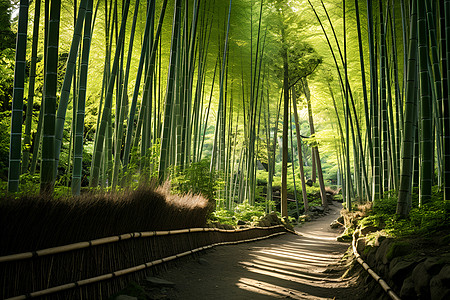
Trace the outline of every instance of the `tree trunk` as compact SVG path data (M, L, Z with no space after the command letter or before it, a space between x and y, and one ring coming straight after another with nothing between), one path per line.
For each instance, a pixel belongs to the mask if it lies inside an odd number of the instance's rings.
M292 92L294 116L296 131L297 144L300 173L302 189L302 196L304 207L304 213L308 212L309 208L309 205L306 190L306 179L304 175L303 160L301 140L301 136L299 122L297 107L296 99L295 86L292 88Z
M287 47L285 39L285 33L284 24L281 25L282 45L283 71L283 91L284 99L283 106L284 104L283 113L283 123L282 146L282 171L281 204L281 217L288 217L287 196L287 171L288 149L288 136L289 114L289 76L287 51Z
M312 154L315 158L315 162L317 167L317 173L319 181L320 190L322 205L327 211L328 205L322 171L320 157L318 149L317 142L314 141L314 144L312 148ZM302 87L307 100L308 111L311 137L315 137L315 131L311 104L310 93L306 77L301 80Z

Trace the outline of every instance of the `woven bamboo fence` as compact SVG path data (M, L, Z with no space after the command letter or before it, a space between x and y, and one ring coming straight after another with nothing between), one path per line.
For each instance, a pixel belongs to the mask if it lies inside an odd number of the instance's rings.
M0 257L0 273L1 295L2 299L24 299L31 298L56 299L103 299L122 289L130 280L137 281L154 271L152 266L219 245L249 241L282 234L286 232L285 228L281 225L267 227L257 227L229 230L214 228L198 228L164 231L138 232L115 236L23 253L8 255Z

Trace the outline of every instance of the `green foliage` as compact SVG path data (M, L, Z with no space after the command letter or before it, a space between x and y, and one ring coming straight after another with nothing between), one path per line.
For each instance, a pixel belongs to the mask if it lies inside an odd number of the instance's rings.
M363 219L359 222L359 226L360 224L362 228L370 226L374 226L380 228L384 227L385 225L384 219L382 215L375 214L377 215L371 215Z
M13 7L14 1L8 0L0 0L0 51L1 51L7 48L14 48L15 44L15 37L16 37L14 33L11 29L11 15Z
M261 217L265 215L265 209L264 205L256 203L254 206L250 205L246 199L243 203L237 205L233 210L229 210L224 208L219 208L213 212L210 218L212 221L216 221L222 224L227 224L235 226L237 225L237 221L240 220L246 222L255 222Z
M222 224L236 225L237 221L234 215L234 212L224 208L218 208L211 214L210 218L213 222L214 221L218 222Z
M386 193L384 198L373 208L368 216L360 221L360 225L371 225L379 227L385 227L385 231L389 234L396 236L426 235L431 234L441 229L449 227L450 211L450 201L444 201L442 192L437 187L433 187L433 194L430 201L420 207L417 206L418 201L417 195L413 195L412 199L413 205L408 218L401 218L396 214L397 198L397 194L392 191Z
M21 175L20 178L20 186L19 190L21 194L26 195L37 195L39 191L40 177L39 173L37 172L34 174L26 173Z
M15 53L14 49L10 48L5 48L7 49L0 50L0 113L11 109L11 104L13 91L14 73L14 67Z
M355 229L352 227L347 227L343 233L338 238L337 236L337 241L342 242L351 242L353 238L353 234Z
M318 183L314 183L311 187L307 185L306 190L307 194L318 194L320 191L319 185ZM288 174L287 183L287 185L288 193L293 194L294 190L294 182L291 174ZM263 182L267 183L268 172L262 171L257 171L257 176L258 182ZM296 184L297 192L299 195L299 197L301 197L302 189L301 181L299 176L296 176L295 181L296 179ZM274 177L273 184L273 186L281 186L281 176L276 176L278 177ZM287 169L291 170L291 166L289 164ZM299 170L296 174L300 174Z
M10 112L0 112L0 180L7 180L9 161L8 163L9 157L10 129Z
M210 159L204 159L200 161L193 163L182 171L171 180L173 190L177 192L182 194L191 192L195 194L201 194L209 200L214 200L219 184L216 174L210 172Z
M396 210L397 202L397 195L395 191L389 191L384 194L384 195L383 199L381 201L377 202L376 206L373 207L373 211L377 214L382 215L391 215L395 214Z
M261 217L265 215L265 209L263 205L257 204L253 206L248 203L248 201L244 201L243 203L237 205L234 210L236 218L245 221L255 221L259 219Z
M128 163L126 172L123 174L123 178L119 179L127 188L135 188L141 184L145 184L157 177L158 173L157 172L160 154L160 143L159 138L155 143L154 142L148 150L147 150L145 155L141 156L141 149L138 147L133 147L131 150L131 158L129 163Z

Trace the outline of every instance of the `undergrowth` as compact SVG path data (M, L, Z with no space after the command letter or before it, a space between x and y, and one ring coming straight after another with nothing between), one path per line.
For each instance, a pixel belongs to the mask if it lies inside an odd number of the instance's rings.
M377 203L369 212L368 216L360 220L359 224L363 226L373 226L384 229L390 236L400 237L416 235L427 235L432 234L442 229L450 227L450 201L444 201L442 191L437 187L433 187L433 191L431 199L420 207L418 205L418 195L413 192L412 199L412 208L408 217L402 218L396 214L397 199L397 193L390 191L384 194L384 198Z
M222 224L228 224L234 226L236 226L239 220L246 222L255 222L261 217L265 215L265 205L256 202L254 206L249 204L246 199L243 203L236 205L234 209L230 210L223 208L218 208L211 214L210 219L211 221L218 222Z

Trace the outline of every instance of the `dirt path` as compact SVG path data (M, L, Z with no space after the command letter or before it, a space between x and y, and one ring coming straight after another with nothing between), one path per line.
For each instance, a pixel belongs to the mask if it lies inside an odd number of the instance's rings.
M342 272L329 272L329 266L337 263L348 247L348 244L336 242L335 237L339 235L339 231L330 229L329 224L339 216L340 204L336 203L331 207L330 214L295 228L301 235L286 234L276 238L243 244L217 247L208 251L196 260L181 263L178 267L174 267L157 276L175 283L176 299L271 299L278 298L301 299L357 299L359 292L353 287L353 281L340 279Z

